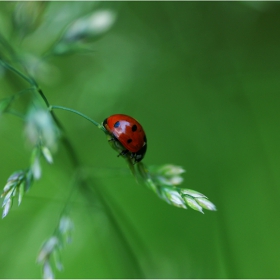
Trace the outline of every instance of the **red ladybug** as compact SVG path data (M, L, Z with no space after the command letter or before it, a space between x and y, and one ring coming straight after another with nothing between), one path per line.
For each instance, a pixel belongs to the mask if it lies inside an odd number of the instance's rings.
M116 114L111 116L110 116L104 120L102 124L109 133L112 138L108 141L114 141L115 147L120 151L121 151L119 155L125 156L130 155L131 158L134 159L134 163L140 162L143 159L147 149L147 141L145 133L141 125L138 121L131 117L127 115L121 114Z

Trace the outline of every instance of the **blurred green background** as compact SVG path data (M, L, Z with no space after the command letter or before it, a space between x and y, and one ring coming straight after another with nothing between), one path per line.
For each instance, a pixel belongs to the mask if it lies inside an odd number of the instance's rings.
M106 8L116 13L116 21L110 30L91 43L93 52L54 56L38 66L36 79L51 103L75 109L100 122L111 114L124 113L137 118L144 127L148 138L148 150L144 161L147 165L171 163L183 166L186 170L183 186L203 193L217 206L218 212L205 211L204 215L191 209L185 210L173 207L162 201L149 190L137 184L131 175L125 175L126 165L109 146L104 136L89 122L71 113L60 111L55 112L63 124L84 166L92 172L99 190L115 201L112 205L113 220L108 219L105 213L97 207L88 207L84 197L78 194L71 213L75 226L72 243L62 251L64 271L55 273L60 278L280 278L280 226L277 219L280 212L279 194L280 172L279 96L280 92L280 3L274 2L48 2L36 29L20 39L17 33L21 32L12 20L17 6L16 2L0 2L0 32L21 55L38 57L48 49L70 22L88 13ZM65 149L61 144L52 165L43 164L43 176L25 196L20 207L14 206L8 216L0 222L0 278L41 278L41 269L35 262L42 242L52 234L69 193L70 185L69 179L73 170ZM23 123L13 116L6 114L0 118L0 137L1 157L0 180L3 187L11 173L29 165L30 150L23 135ZM28 86L17 77L1 69L0 100ZM120 225L122 234L116 233L114 221ZM20 100L23 112L27 102L23 96Z

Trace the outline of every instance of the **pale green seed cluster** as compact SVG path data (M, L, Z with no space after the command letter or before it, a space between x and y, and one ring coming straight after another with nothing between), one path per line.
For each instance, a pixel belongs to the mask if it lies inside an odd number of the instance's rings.
M166 165L146 167L142 162L137 165L137 173L134 173L141 181L153 191L162 199L171 205L182 208L187 209L188 206L193 209L202 213L204 209L212 211L216 211L215 205L204 195L196 191L189 189L182 188L178 186L183 182L183 177L180 175L186 171L182 167L170 164Z
M42 174L42 170L40 162L41 154L49 164L53 163L53 159L51 150L55 151L57 148L57 144L59 135L59 131L52 119L49 112L40 108L32 106L24 120L25 122L25 134L28 141L32 148L30 160L30 166L26 170L22 170L15 172L9 177L1 195L4 199L2 205L3 210L2 217L6 217L12 206L14 198L18 195L18 205L20 205L24 194L28 191L34 179L39 180Z
M37 258L37 262L42 265L43 269L43 277L46 279L54 279L54 274L53 269L51 263L51 259L53 259L56 267L61 272L63 269L60 252L63 248L65 243L71 243L71 237L74 226L72 221L69 216L62 216L56 229L53 235L45 241L40 250Z

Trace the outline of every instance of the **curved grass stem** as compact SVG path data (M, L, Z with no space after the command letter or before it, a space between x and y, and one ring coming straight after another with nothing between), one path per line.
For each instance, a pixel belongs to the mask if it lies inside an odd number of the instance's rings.
M5 62L1 59L0 58L0 62L4 67L18 75L23 79L26 81L31 85L36 87L37 88L38 86L35 80L29 77L28 77L18 70L13 67L9 64Z
M61 106L52 105L48 107L51 112L54 109L59 109L67 111L69 111L78 115L86 119L92 123L100 129L105 132L106 132L106 131L102 125L90 118L82 113L77 111L70 108L65 107Z

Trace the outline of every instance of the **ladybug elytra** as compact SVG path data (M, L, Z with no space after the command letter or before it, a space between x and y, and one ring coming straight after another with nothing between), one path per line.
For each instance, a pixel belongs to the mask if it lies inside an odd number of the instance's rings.
M116 149L120 151L119 155L125 156L129 155L134 161L134 163L140 162L143 159L147 149L147 139L143 128L139 122L133 118L127 115L121 114L116 114L110 116L104 120L102 124L109 134L111 138L108 140L114 142Z

